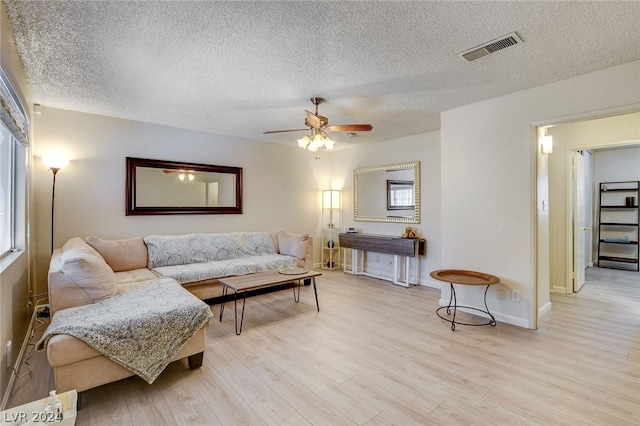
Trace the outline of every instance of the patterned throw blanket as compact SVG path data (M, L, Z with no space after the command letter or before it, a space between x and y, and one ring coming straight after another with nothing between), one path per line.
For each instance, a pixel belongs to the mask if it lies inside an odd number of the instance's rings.
M234 232L229 233L170 235L151 235L144 238L148 250L149 266L152 270L160 275L173 278L181 284L223 277L256 273L296 266L294 257L277 253L273 240L268 232Z
M49 339L55 334L69 334L81 340L108 358L133 372L151 384L192 336L213 316L208 305L184 289L172 278L159 278L127 292L99 302L67 311L60 311L55 314L51 323L36 346L36 350L44 351Z

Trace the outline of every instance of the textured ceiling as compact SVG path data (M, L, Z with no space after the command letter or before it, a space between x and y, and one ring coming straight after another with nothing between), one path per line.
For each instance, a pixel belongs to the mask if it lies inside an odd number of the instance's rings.
M328 102L320 106L320 113L329 117L331 124L372 123L373 131L349 138L343 133L331 133L337 147L392 139L439 129L440 112L466 104L640 59L640 2L564 2L524 1L498 2L367 2L202 1L194 2L24 1L4 0L35 102L45 106L98 114L294 146L294 140L305 132L263 135L266 130L304 128L304 109L312 110L310 96L323 96ZM455 54L516 30L525 42L467 64Z

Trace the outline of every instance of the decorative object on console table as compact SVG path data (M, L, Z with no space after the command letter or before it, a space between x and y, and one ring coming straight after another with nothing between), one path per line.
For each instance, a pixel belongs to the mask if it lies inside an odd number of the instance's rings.
M391 281L395 284L401 285L407 287L411 284L409 274L410 258L415 258L415 284L419 284L420 274L420 261L419 256L426 255L426 240L418 238L407 238L392 236L368 234L363 234L341 233L339 236L339 245L344 249L343 270L346 273L350 273L356 275L363 275ZM372 274L365 271L364 264L364 257L360 253L364 251L368 251L394 255L393 262L393 278ZM348 254L346 249L351 249L351 268L348 268L346 259ZM401 279L400 266L403 266L404 280ZM399 258L404 256L404 265L400 265Z
M55 156L44 157L43 160L45 164L53 174L52 189L51 214L51 253L53 253L54 247L55 210L55 194L56 176L58 171L68 165L69 160L63 157L57 155Z
M336 269L340 267L339 262L340 246L338 236L341 225L341 192L338 190L322 190L322 269Z
M640 181L621 181L619 182L600 182L598 241L598 267L629 270L635 264L635 272L640 270L639 253L640 211L636 202L640 189Z
M419 235L416 229L411 227L406 227L405 231L402 235L402 238L407 238L412 239L419 238Z

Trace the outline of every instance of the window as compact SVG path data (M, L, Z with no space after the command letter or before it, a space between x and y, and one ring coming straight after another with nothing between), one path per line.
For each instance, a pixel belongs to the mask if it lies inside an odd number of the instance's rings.
M414 190L413 181L387 180L387 210L412 210L414 207Z
M0 68L0 258L6 256L12 249L16 248L16 243L21 244L24 239L26 204L26 171L24 166L19 165L18 160L24 161L27 145L27 130L28 124L25 112L19 97L4 69Z
M4 125L0 122L0 257L4 256L14 247L14 228L13 224L14 200L15 198L13 193L14 183L14 148L15 142L12 135Z

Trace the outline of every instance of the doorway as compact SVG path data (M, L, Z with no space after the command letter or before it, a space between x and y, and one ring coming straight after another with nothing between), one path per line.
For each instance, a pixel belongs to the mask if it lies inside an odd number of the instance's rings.
M593 225L592 215L593 207L593 181L592 177L593 155L590 150L574 150L571 158L572 166L572 194L571 198L573 231L572 246L572 273L571 277L572 283L571 288L574 293L579 291L585 283L585 276L586 268L591 264L592 254L591 240Z
M589 190L589 183L584 200L588 205L590 200L592 208L585 208L584 221L574 217L573 205L577 205L580 201L573 196L579 192L573 186L579 180L574 176L572 159L575 152L582 151L582 158L588 151L593 157L595 152L601 149L627 148L634 145L640 145L640 129L637 124L640 120L640 112L617 112L613 115L590 118L584 116L558 119L553 122L538 123L533 134L539 137L547 134L553 137L553 153L543 154L537 141L537 198L536 207L537 241L535 322L551 309L550 293L571 294L578 290L584 281L580 277L574 287L573 270L585 270L580 266L575 265L579 262L587 267L594 264L595 230L591 224L595 221L595 190ZM597 178L594 173L592 177L585 176L585 182L592 182ZM581 253L581 257L574 256L574 252Z

